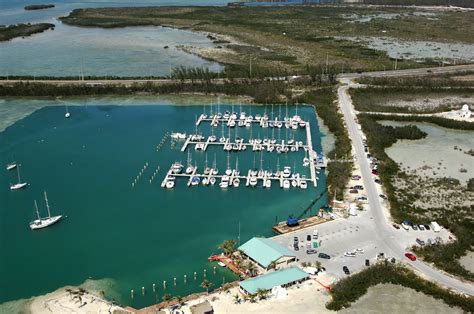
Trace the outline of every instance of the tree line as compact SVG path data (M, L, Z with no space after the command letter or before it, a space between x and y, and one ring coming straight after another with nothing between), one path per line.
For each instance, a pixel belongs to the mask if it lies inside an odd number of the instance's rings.
M454 6L472 8L474 7L474 4L472 0L363 0L364 4L379 5L392 5L415 6L427 6L431 5L438 6Z

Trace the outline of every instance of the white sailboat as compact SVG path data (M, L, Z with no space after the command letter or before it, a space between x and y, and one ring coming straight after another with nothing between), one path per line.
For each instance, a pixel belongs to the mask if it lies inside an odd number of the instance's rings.
M68 109L67 103L66 105L66 109L65 118L69 118L71 115Z
M28 185L28 183L26 182L21 182L20 174L19 169L20 165L18 165L17 168L18 183L11 185L10 188L12 190L16 190L21 189Z
M35 206L37 217L37 219L29 223L30 228L33 230L44 228L56 223L62 218L62 215L54 216L52 217L50 213L50 209L48 201L46 192L44 192L45 201L48 213L48 217L41 218L39 212L36 200L35 201Z
M17 166L16 162L12 162L8 164L7 164L6 168L8 171L11 170L15 169Z

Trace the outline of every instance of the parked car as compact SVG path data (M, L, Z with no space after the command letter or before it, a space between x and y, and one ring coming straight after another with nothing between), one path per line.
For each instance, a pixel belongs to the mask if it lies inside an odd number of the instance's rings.
M378 170L377 169L373 169L372 171L372 175L373 174L378 176L379 174Z
M396 260L393 256L390 260L391 263L395 264Z
M426 224L424 225L426 230L430 230L430 226Z
M360 196L356 198L358 199L356 200L361 201L366 201L369 199L365 196Z
M318 236L319 234L317 229L316 228L313 232L313 239L318 239Z
M321 258L326 259L330 259L330 256L327 254L321 252L321 253L318 254L318 257Z
M294 250L297 251L299 251L299 247L296 243L294 246Z
M307 249L311 249L312 247L312 243L309 241L306 242L306 247Z
M424 225L420 224L419 223L418 228L423 231L425 230L425 229Z
M419 245L424 246L425 244L426 243L422 240L418 238L416 238L416 241Z
M359 248L354 251L357 253L364 253L364 250L360 248Z
M317 250L313 249L307 249L306 252L308 254L316 254L317 252Z
M350 272L347 266L343 266L343 270L346 275L349 275L350 273Z
M405 256L412 261L416 261L416 256L413 254L408 252L404 254L406 255Z
M307 235L306 237L307 241L311 241L311 235Z
M404 223L401 224L402 228L406 230L407 231L409 231L409 225L408 224L404 222Z
M352 180L360 180L361 178L361 176L359 175L354 175L353 177L352 175Z
M379 194L379 197L385 200L388 198L383 194Z
M366 259L365 262L365 266L368 266L366 267L370 266L370 262L369 259Z
M357 255L355 253L351 252L346 252L345 251L344 256L349 257L354 257Z
M416 224L413 224L412 227L413 230L418 230L418 228Z
M359 190L364 190L364 187L361 185L356 185L352 188Z
M358 190L356 189L352 189L348 191L350 192L348 193L354 194L358 194Z
M382 183L383 182L379 179L375 179L374 182L381 185Z
M397 224L393 224L393 227L397 229L400 229L400 226Z
M298 237L295 236L294 239L294 243L298 243L299 241Z

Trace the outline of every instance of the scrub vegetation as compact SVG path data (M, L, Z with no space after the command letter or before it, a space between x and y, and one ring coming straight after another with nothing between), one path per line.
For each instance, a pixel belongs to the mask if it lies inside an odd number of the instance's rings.
M459 307L468 313L474 312L474 298L457 294L439 287L435 284L420 278L412 271L400 264L392 264L386 261L374 265L358 273L352 275L339 281L332 287L331 292L333 300L326 305L328 309L337 311L350 306L354 302L366 293L368 288L382 283L389 283L399 285L419 291L438 299L442 300L449 305ZM403 302L403 300L393 300L393 302Z
M55 25L48 23L31 24L19 24L7 26L3 25L0 25L0 41L7 41L17 37L22 37L29 36L36 33L40 33L46 30L50 29L54 29Z
M389 36L399 40L414 40L450 42L474 43L474 39L470 36L474 31L472 22L473 12L456 12L444 11L436 12L436 17L414 14L417 8L394 8L350 7L351 16L374 16L387 13L399 16L392 19L373 18L366 22L360 22L348 15L348 6L276 6L274 7L166 7L77 9L61 19L65 23L78 26L107 28L133 26L168 26L210 33L218 44L217 48L208 48L182 47L186 51L191 52L224 64L248 68L251 62L256 67L278 69L295 74L306 74L309 66L321 69L332 65L340 72L371 70L379 70L393 67L393 60L385 52L374 50L348 39L361 36ZM409 68L438 64L428 60L421 63L399 58L397 68Z
M445 128L474 131L473 123L417 114L405 115L389 115L361 113L357 116L366 136L370 153L380 161L379 171L381 179L384 183L384 188L389 200L391 213L394 220L398 222L407 219L415 223L427 223L434 220L447 228L457 237L457 241L413 248L417 254L445 271L472 281L474 274L463 268L458 259L474 246L474 239L471 232L474 228L473 205L453 201L459 195L467 196L468 187L461 187L456 181L449 178L433 179L425 179L418 176L401 171L399 165L385 153L385 149L393 144L397 139L418 139L424 137L424 133L414 126L394 127L381 125L378 120L424 122L435 124ZM356 90L352 92L355 107L362 111L389 111L386 105L378 105L402 97L409 98L420 97L441 97L447 95L472 95L472 89L463 87L458 89L451 89L413 86L411 87L381 87ZM419 204L424 197L436 198L438 205L429 207Z

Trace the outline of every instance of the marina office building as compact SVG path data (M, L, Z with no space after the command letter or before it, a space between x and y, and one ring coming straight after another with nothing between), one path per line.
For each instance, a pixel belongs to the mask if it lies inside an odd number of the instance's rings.
M276 287L288 287L297 283L307 280L309 276L306 272L299 268L295 266L286 268L272 272L253 278L243 281L239 283L240 287L240 291L245 294L249 294L252 295L257 293L257 291L262 290L269 291Z
M296 256L293 252L270 239L257 237L255 237L250 240L239 247L238 250L242 252L243 255L247 257L254 262L260 267L265 270L269 270L274 263L276 269L280 267L285 266L292 262L296 262Z

